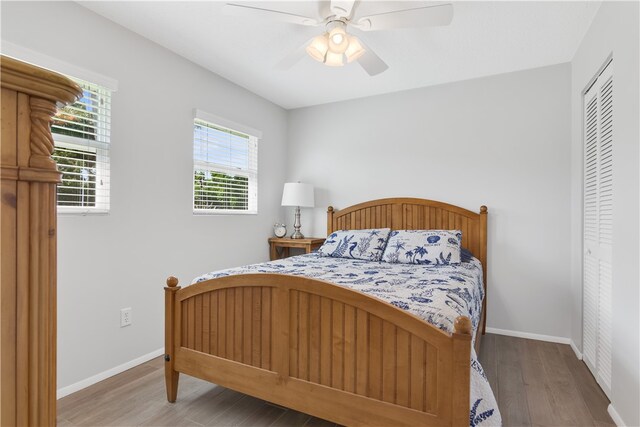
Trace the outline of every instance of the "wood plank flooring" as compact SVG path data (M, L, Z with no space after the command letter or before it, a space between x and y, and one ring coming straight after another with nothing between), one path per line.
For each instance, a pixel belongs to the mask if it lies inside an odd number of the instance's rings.
M153 360L66 397L58 401L58 425L63 426L251 426L287 426L332 427L333 423L268 403L185 375L181 375L178 398L175 404L167 403L165 394L162 357ZM505 426L615 426L607 412L608 401L583 363L577 360L570 346L488 334L482 340L480 359L498 401Z
M479 358L495 394L502 417L504 426L616 426L607 412L608 400L583 362L577 359L569 345L551 343L497 335L487 334L482 339Z

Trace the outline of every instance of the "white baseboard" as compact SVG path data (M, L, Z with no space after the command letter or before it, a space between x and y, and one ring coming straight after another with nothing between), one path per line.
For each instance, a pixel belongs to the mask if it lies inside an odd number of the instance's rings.
M571 340L570 343L569 343L576 356L579 359L577 360L582 360L583 356L581 352L577 347L573 340Z
M161 348L120 365L70 385L57 390L57 399L61 398L78 391L125 371L161 355L164 354L164 348Z
M612 404L609 404L607 410L609 414L614 422L618 427L625 427L625 423L615 409Z
M515 337L551 342L556 343L569 344L572 342L569 338L553 336L524 332L509 330L487 327L485 332L501 335L511 336Z
M571 345L570 346L579 360L582 360L582 353L578 349L574 342L570 338L553 336L538 334L502 329L487 327L485 332L501 335L530 339L549 342L565 344Z

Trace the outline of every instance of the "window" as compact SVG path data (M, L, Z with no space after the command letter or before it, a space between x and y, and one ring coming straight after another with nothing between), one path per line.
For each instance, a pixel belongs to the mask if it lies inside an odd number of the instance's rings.
M246 133L241 129L222 126L219 119L215 125L211 120L204 120L200 117L204 114L198 114L194 122L194 134L193 209L195 214L224 213L257 213L257 143L258 137Z
M58 185L57 194L58 213L107 213L109 209L109 191L110 185L109 162L110 127L110 105L111 91L103 87L77 79L72 79L83 89L82 97L73 104L64 108L53 118L51 129L55 144L53 156L62 175L62 182Z

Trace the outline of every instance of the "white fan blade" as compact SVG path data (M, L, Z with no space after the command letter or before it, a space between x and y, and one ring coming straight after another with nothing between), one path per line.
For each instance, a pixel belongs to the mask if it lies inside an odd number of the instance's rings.
M366 51L361 57L357 59L358 62L362 67L370 76L374 76L379 74L383 72L389 68L387 64L379 57L376 55L370 47L361 42Z
M360 18L352 25L357 28L364 31L374 31L401 28L441 26L449 25L453 16L453 8L452 4L443 4L441 5L429 6L385 13L367 16Z
M286 56L275 65L275 68L282 71L288 70L296 64L307 55L306 48L313 40L313 37L294 50Z
M330 9L332 14L338 17L350 18L352 11L354 6L355 0L331 0Z
M223 12L227 15L249 17L285 22L307 26L317 26L321 23L316 19L280 11L259 8L250 6L228 3L223 8Z

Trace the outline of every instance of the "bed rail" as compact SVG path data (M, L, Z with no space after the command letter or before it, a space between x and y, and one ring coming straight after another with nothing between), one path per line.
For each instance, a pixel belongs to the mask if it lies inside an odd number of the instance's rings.
M455 333L449 335L405 311L359 292L316 279L276 274L243 274L208 280L181 289L176 278L170 277L165 288L166 314L165 324L167 397L170 402L176 401L179 373L185 373L278 404L345 425L409 425L414 426L469 425L471 322L466 316L455 320Z

